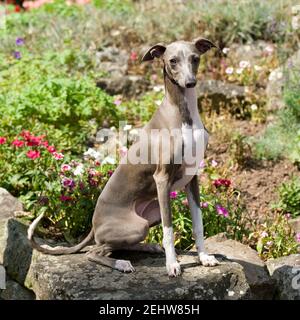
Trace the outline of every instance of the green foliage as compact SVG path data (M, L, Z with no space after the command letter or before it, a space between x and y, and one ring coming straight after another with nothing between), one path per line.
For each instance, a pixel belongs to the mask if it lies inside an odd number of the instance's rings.
M264 135L257 140L254 146L255 153L258 158L275 160L281 158L288 158L295 163L300 163L300 94L298 80L299 82L299 76L293 77L285 84L284 93L284 97L286 105L284 109L278 111L276 121L267 127Z
M203 218L205 237L209 237L222 232L226 233L227 237L241 241L248 237L250 232L247 225L248 219L246 215L244 206L240 199L240 195L238 191L229 186L215 186L215 181L219 178L219 174L215 168L208 165L202 175L205 180L200 186L200 193L199 197ZM187 201L185 192L182 191L178 193L171 193L171 206L172 210L173 226L175 237L175 246L179 249L190 249L194 244L191 216ZM151 242L162 242L162 225L151 228L146 241Z
M34 57L24 49L22 59L18 60L5 60L1 61L0 84L0 111L2 115L0 134L5 135L13 131L25 129L47 134L55 144L66 150L77 153L81 152L87 139L105 119L108 123L117 126L119 115L112 98L96 87L92 74L85 70L90 68L89 61L85 62L85 55L78 55L71 51L67 51L62 54L48 53L41 57Z
M295 178L290 181L291 182L284 183L280 186L279 191L279 201L276 207L280 208L283 212L288 213L295 217L300 215L300 180L299 178Z
M287 216L276 212L275 216L268 220L263 224L259 226L257 231L253 232L250 236L250 239L256 243L256 249L261 257L266 260L272 258L276 258L293 254L297 253L299 245L296 240L294 231L292 230L288 220Z

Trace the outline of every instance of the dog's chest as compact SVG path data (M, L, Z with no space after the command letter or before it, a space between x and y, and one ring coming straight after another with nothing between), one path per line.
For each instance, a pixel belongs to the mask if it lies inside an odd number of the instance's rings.
M198 111L196 94L195 89L188 89L191 90L186 93L186 99L190 116L192 122L191 124L183 123L181 128L182 138L182 163L180 169L179 175L179 179L172 184L172 190L181 189L185 187L189 183L193 176L197 173L200 163L204 156L204 152L208 141L208 134L204 127L199 115Z

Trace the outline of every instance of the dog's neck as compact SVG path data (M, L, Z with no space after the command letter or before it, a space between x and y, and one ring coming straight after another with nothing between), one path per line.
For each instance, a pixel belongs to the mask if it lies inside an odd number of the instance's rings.
M180 114L181 118L183 124L191 125L193 124L192 117L192 113L196 112L196 104L197 106L196 97L196 92L195 88L186 89L179 86L167 73L165 69L164 70L165 96L166 100L168 101L169 105L178 109Z

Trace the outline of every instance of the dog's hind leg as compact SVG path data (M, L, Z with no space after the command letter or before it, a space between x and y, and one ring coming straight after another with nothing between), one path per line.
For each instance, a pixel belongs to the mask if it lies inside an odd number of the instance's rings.
M108 256L111 254L111 249L107 247L104 245L100 245L95 248L91 249L87 254L87 256L88 260L117 270L123 272L134 272L135 270L130 261L129 260L125 260L115 259Z
M123 250L134 251L151 253L163 253L165 252L163 248L158 244L154 243L139 243L134 245L128 246L124 246Z

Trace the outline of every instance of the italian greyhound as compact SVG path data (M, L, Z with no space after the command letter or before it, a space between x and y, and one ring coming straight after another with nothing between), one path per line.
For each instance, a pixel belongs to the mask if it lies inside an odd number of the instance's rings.
M181 132L182 143L171 146L170 154L166 154L158 139L150 140L149 147L154 144L160 145L154 163L120 163L103 190L98 199L92 221L92 229L86 238L80 243L72 247L52 247L45 245L40 245L35 242L33 235L35 228L44 215L38 216L28 229L28 238L34 248L44 253L57 255L76 253L93 241L96 245L86 254L89 260L118 270L122 272L134 272L131 261L115 259L110 256L112 252L121 249L154 252L164 252L160 245L140 243L145 240L150 227L162 223L163 231L163 246L166 257L166 267L169 277L175 277L181 274L181 268L176 258L170 201L170 192L179 189L185 189L192 217L193 233L199 258L202 265L207 266L216 266L218 262L215 257L205 252L202 216L200 206L197 172L201 158L195 159L198 166L189 166L185 161L186 153L199 144L205 150L208 140L208 134L203 125L198 112L196 90L196 77L201 55L216 45L206 39L200 38L192 42L182 41L176 41L166 46L162 44L156 44L147 51L141 61L150 61L155 58L162 59L164 67L165 96L160 106L143 130L150 135L151 130L164 129L170 130L177 129ZM179 154L182 156L182 163L174 163L173 158ZM128 149L128 155L132 155L134 148L134 144ZM188 130L192 131L191 138L186 134ZM161 158L169 158L169 162L165 163Z

